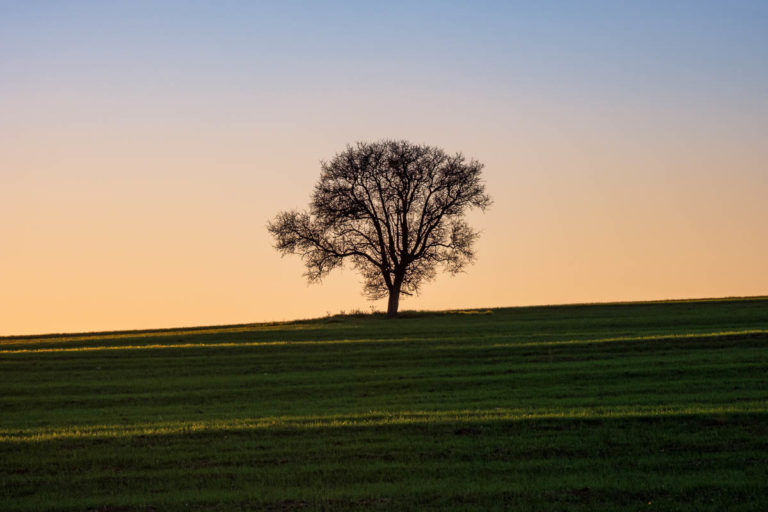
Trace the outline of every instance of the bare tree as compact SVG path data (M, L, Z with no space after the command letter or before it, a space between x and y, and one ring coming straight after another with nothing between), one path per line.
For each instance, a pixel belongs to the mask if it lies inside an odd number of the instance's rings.
M322 173L313 193L309 211L282 211L268 225L268 230L274 236L276 249L284 254L299 254L305 262L308 281L317 282L348 259L363 276L365 294L373 300L389 296L387 317L397 316L400 294L415 294L422 283L435 277L438 264L453 275L474 259L473 243L479 235L462 218L470 208L485 209L491 202L480 176L483 165L460 154L450 155L438 148L401 141L386 141L359 143L338 154L329 162L322 162Z

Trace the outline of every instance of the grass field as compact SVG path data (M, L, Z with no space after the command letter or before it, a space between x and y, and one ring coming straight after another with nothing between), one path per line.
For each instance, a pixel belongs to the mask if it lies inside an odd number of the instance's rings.
M146 332L0 338L0 510L359 510L708 510L715 511L768 510L768 298L498 309L469 312L408 314L394 322L375 317L336 317L302 322Z

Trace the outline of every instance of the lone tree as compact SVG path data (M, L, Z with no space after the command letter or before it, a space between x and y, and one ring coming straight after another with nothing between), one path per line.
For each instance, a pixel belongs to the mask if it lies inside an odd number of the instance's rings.
M307 268L306 276L310 282L317 282L348 259L363 276L365 294L373 300L389 296L387 317L396 317L401 293L409 295L417 292L422 283L435 277L438 264L453 275L474 258L472 245L479 235L462 218L470 208L485 209L491 202L480 176L483 165L460 154L450 155L438 148L401 141L386 140L372 143L358 143L335 156L331 161L322 163L322 173L313 193L309 211L282 211L267 225L276 242L275 248L283 254L300 254Z

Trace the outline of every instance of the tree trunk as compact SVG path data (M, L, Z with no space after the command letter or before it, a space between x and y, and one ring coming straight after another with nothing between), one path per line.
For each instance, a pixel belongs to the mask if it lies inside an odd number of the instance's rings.
M401 285L397 282L389 291L389 296L387 314L387 318L395 318L397 315L399 305L399 301Z

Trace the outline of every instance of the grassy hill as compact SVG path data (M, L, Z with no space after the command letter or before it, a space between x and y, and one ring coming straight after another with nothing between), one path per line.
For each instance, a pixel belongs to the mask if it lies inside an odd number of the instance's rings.
M317 510L330 509L445 510L768 510L768 298L746 299L539 307L434 313L412 313L394 321L368 316L347 316L289 323L135 332L0 338L0 510Z

